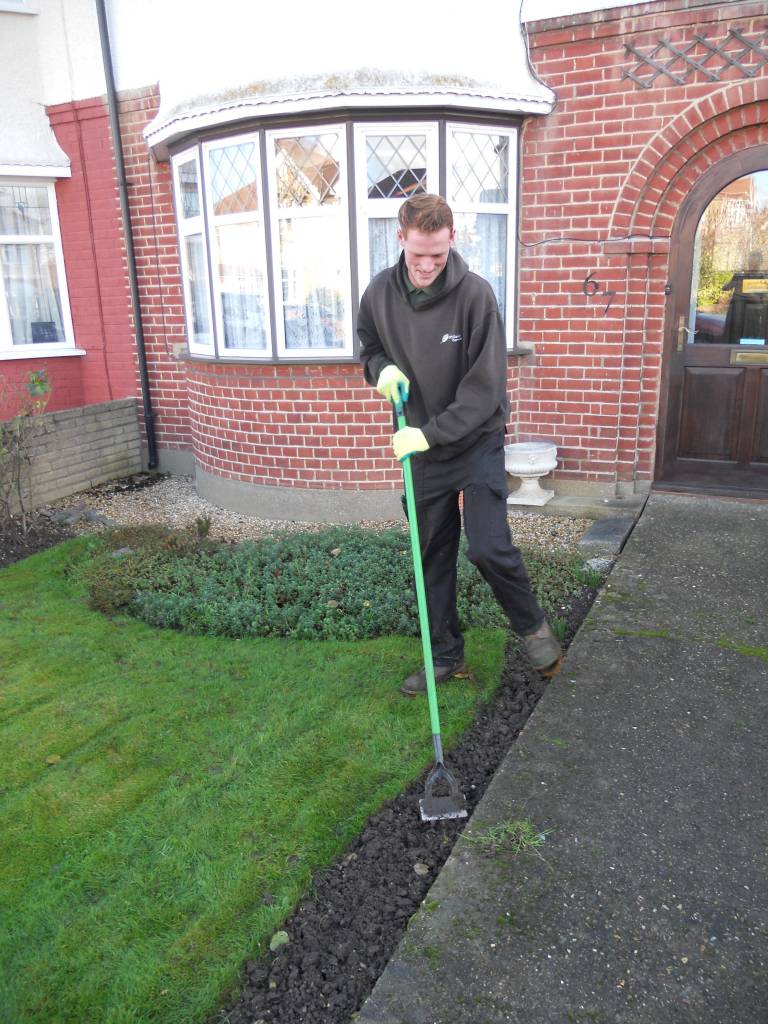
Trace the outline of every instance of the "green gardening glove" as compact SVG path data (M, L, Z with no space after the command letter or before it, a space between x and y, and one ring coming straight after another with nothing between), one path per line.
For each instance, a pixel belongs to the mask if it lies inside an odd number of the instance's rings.
M376 387L380 394L386 399L394 404L398 401L400 397L398 389L398 385L402 383L404 391L403 396L403 401L407 400L410 381L397 366L393 364L389 364L383 368L377 380Z

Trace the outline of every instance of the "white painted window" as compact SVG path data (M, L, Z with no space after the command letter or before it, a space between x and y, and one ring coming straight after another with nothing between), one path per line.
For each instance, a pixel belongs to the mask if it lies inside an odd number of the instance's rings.
M251 134L205 145L203 149L210 244L210 252L216 329L221 355L271 356L269 303L267 281L265 232L258 135Z
M358 239L358 272L361 291L375 274L396 262L399 257L399 245L397 241L397 213L404 200L419 193L439 193L439 153L437 124L359 124L355 129L357 217Z
M517 141L516 131L453 124L447 127L447 199L453 210L457 235L456 247L472 269L491 284L505 321L511 325L514 315Z
M182 277L188 341L191 352L199 354L214 354L206 232L198 151L194 149L174 157L173 164L177 219L179 228Z
M202 143L173 156L173 173L190 353L225 359L349 359L354 357L353 313L370 278L398 260L397 211L406 197L427 192L444 193L454 211L458 249L473 270L490 281L507 324L512 324L515 268L517 129L441 122L404 121L336 123L257 131Z
M272 229L271 252L274 265L273 290L276 315L277 354L284 357L316 356L321 353L352 356L352 342L348 195L346 161L346 133L343 124L327 127L269 132L267 136L268 175Z
M54 186L51 181L0 178L0 359L59 354L66 350L74 350L74 337L68 300Z

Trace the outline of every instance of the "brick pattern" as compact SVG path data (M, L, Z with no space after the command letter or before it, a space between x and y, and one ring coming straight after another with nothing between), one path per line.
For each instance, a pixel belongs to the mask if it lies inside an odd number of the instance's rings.
M661 77L643 91L621 74L635 61L625 42L649 50L660 35L679 45L695 31L722 39L733 26L753 39L766 27L764 3L704 3L693 0L662 0L656 3L552 20L532 27L531 60L536 72L558 95L557 107L549 117L527 121L523 137L520 284L520 345L533 344L537 354L520 368L516 394L518 439L547 436L558 442L562 464L555 476L604 482L652 480L663 354L665 299L671 234L679 206L702 173L724 156L743 148L768 142L768 76L765 68L747 82L737 67L723 72L721 83L694 76L682 86Z
M34 436L30 444L33 504L37 506L54 501L104 481L140 472L141 466L141 450L136 401L130 398L51 413L47 412L36 418Z
M547 437L559 444L561 463L555 477L609 484L651 480L662 369L665 299L671 231L681 202L703 171L729 152L766 141L766 68L746 82L738 69L723 72L721 83L694 77L683 86L661 78L644 91L622 75L635 60L625 43L648 50L660 34L678 44L696 31L722 39L732 26L753 38L764 28L765 5L753 2L712 3L699 0L660 0L640 5L556 19L530 26L531 61L538 75L557 92L558 104L550 117L528 119L523 130L519 344L536 348L533 358L510 360L511 440ZM390 415L384 403L364 384L357 365L308 365L219 364L178 358L186 337L169 165L155 162L141 134L159 106L156 88L122 93L120 107L159 449L190 449L207 471L242 482L315 488L388 489L400 485L400 470L389 455Z
M136 390L136 363L127 273L114 157L107 108L102 97L48 107L47 113L57 139L71 160L71 178L58 180L56 190L69 296L77 347L88 353L78 361L81 382L79 395L61 396L57 380L59 359L51 361L49 375L53 383L52 408L68 407L74 404L91 404L134 395Z

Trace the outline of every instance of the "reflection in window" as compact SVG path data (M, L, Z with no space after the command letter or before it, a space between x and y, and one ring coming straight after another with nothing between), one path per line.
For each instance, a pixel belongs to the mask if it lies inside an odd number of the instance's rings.
M704 343L761 346L768 344L768 170L752 173L731 183L716 196L704 212L696 232L691 303L691 318L694 325L693 342Z

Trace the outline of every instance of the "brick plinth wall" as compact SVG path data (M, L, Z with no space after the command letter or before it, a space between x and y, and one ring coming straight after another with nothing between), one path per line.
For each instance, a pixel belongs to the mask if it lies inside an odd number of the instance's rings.
M72 494L98 483L138 472L141 468L141 446L136 404L134 398L45 413L34 418L29 445L32 505L38 506Z
M651 53L662 38L684 49L696 33L721 43L732 27L754 41L766 30L766 4L751 2L709 3L698 0L667 0L554 20L531 26L531 61L538 76L558 94L553 114L526 122L523 138L520 281L520 344L534 344L537 355L522 366L517 396L518 428L521 440L538 434L556 439L563 462L556 477L635 483L652 479L665 333L665 306L671 236L679 207L698 178L718 160L738 150L768 142L768 75L755 52L741 58L755 78L732 66L724 66L716 82L693 70L681 85L662 73L645 89L621 73L638 69L638 58L624 48L629 42L642 54ZM680 76L687 66L679 59L671 69ZM647 65L640 77L651 77Z

